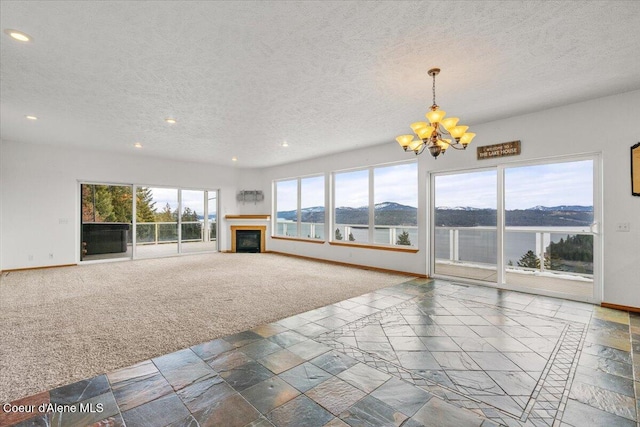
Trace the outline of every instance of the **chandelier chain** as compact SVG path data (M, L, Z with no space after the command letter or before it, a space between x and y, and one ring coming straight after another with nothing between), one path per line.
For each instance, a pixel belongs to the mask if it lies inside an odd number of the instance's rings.
M435 85L436 75L434 72L433 77L433 83L432 87L433 99L433 105L436 105Z

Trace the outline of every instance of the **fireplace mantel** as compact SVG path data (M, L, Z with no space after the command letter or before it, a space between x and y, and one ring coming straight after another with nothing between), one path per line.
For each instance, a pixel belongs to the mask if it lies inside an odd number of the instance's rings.
M251 215L225 215L225 219L228 220L269 220L271 215L267 214L253 214Z

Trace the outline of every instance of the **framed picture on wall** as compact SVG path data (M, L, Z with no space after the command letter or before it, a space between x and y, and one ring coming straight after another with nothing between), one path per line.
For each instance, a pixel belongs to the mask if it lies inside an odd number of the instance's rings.
M631 173L632 195L635 196L640 196L640 142L631 147Z

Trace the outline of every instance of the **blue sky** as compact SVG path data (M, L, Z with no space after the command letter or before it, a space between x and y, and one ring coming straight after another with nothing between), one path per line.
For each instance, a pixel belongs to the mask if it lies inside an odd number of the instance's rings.
M176 209L178 205L177 189L150 187L153 194L153 201L156 202L155 207L158 212L162 212L167 202L171 207L172 211ZM203 191L193 190L182 190L182 203L183 209L188 206L191 210L195 210L200 215L204 215L204 198ZM211 203L210 210L215 208L215 203ZM215 193L210 192L208 197L213 197Z
M390 201L415 207L417 203L417 163L412 163L375 168L374 173L375 190L374 195L374 203L386 202ZM369 202L368 170L360 170L356 171L335 173L335 203L337 207L347 206L352 207L358 207L367 206ZM320 177L302 179L302 208L324 205L324 180ZM296 180L278 182L278 196L277 207L278 211L295 210L297 193Z
M545 206L574 205L593 206L593 164L591 160L583 161L505 168L505 206L506 210L524 209L540 205ZM479 208L496 208L497 192L496 182L497 172L492 170L478 172L436 176L436 206L467 206Z
M535 206L580 205L593 206L593 161L581 161L509 168L505 168L505 206L507 210L524 209ZM496 208L496 170L436 176L436 206L467 206L479 208ZM374 169L375 194L373 202L378 203L390 201L416 207L417 193L417 162L383 167ZM336 206L360 207L368 205L368 169L349 172L336 173ZM302 178L302 207L324 206L324 176ZM297 202L296 180L278 182L278 211L295 210ZM160 212L168 202L174 211L177 206L177 189L153 188L155 206ZM202 191L182 190L183 205L203 214Z

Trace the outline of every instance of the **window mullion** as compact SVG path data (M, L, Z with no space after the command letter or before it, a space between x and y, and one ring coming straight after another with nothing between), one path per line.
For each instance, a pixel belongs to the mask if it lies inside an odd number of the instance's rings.
M297 178L297 237L301 237L302 236L301 231L301 183L301 178Z
M374 235L375 219L374 186L374 168L369 168L369 220L368 235L369 243L372 244L374 243Z

